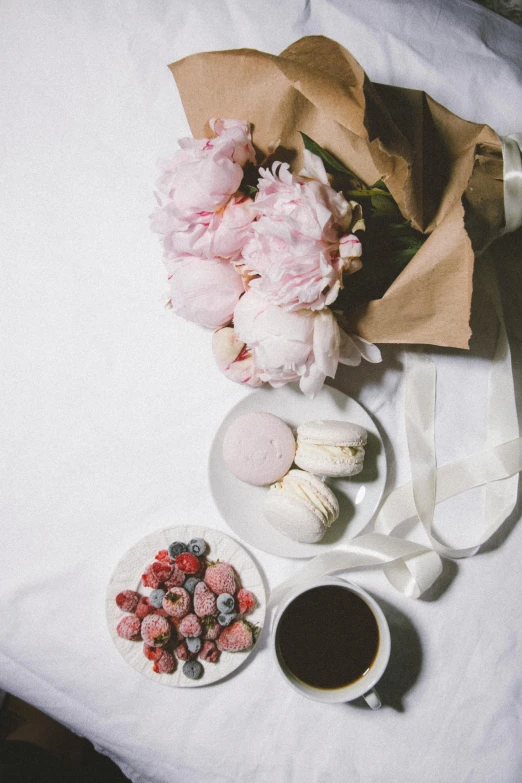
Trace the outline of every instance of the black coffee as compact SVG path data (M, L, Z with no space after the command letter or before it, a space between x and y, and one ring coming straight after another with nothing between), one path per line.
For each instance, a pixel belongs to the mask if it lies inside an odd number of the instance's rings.
M374 614L365 601L354 592L341 586L326 585L313 588L299 595L284 611L278 625L276 636L276 647L279 657L293 675L306 684L315 688L328 689L340 688L355 682L365 674L374 662L379 648L379 630Z

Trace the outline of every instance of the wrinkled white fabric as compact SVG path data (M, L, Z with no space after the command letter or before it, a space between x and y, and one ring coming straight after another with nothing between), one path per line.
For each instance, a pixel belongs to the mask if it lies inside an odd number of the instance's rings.
M385 707L376 713L346 705L323 705L301 698L279 678L266 633L248 664L229 680L191 693L160 688L129 668L114 649L104 622L105 589L115 563L130 545L159 526L191 522L229 530L214 508L207 482L207 455L216 429L233 404L250 391L228 381L213 366L210 333L163 310L161 299L166 283L158 238L148 231L158 159L167 157L189 131L167 63L197 51L249 46L276 53L304 34L327 34L349 48L374 80L424 89L462 117L488 123L504 136L520 131L522 29L467 0L366 0L270 0L256 5L235 0L102 0L98 3L7 0L0 4L1 169L0 222L3 247L2 311L0 629L0 686L37 705L108 751L135 783L236 783L242 781L284 783L383 783L518 783L522 761L520 726L522 630L520 625L522 528L515 513L487 552L454 565L446 562L441 579L425 600L405 601L375 567L348 573L381 602L392 629L392 658L379 689ZM486 448L488 380L496 330L490 304L478 295L474 307L474 341L470 352L425 350L437 367L435 446L439 470ZM366 406L380 426L388 458L388 490L411 481L404 423L402 350L383 345L383 363L340 368L335 383ZM464 548L483 512L484 489L476 488L436 505L433 524L436 535ZM520 330L520 236L504 237L496 257L516 280L506 293L512 308L511 335ZM296 574L304 565L254 551L271 587ZM520 351L517 339L512 342L518 391L520 387Z

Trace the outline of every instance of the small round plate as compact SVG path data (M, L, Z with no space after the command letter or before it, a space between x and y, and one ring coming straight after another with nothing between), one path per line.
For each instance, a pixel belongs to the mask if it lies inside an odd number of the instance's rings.
M250 394L233 407L218 429L211 448L209 460L209 482L214 500L223 518L234 532L247 543L271 554L292 558L308 558L347 542L370 521L382 497L386 480L386 454L376 426L369 414L354 400L338 390L326 385L312 401L291 385L275 389L263 387ZM257 410L272 413L287 422L295 432L298 425L310 421L324 419L349 421L363 426L369 432L363 471L354 477L344 478L327 478L326 482L335 493L339 501L340 515L320 542L312 544L297 542L285 536L270 525L263 515L263 504L268 488L255 486L244 483L234 477L224 463L222 449L224 436L231 422L238 416Z
M221 652L216 663L203 662L204 673L199 680L190 680L182 673L182 662L178 661L176 669L172 674L158 674L153 671L153 663L143 655L143 641L128 641L118 636L116 628L121 618L125 615L116 604L115 599L119 592L128 589L134 590L144 595L150 595L151 589L143 586L141 576L147 566L152 563L158 551L165 549L174 541L188 541L193 538L204 538L209 548L206 556L209 560L229 562L238 574L241 585L255 596L256 606L246 615L247 620L261 629L266 611L266 596L262 576L250 555L237 541L215 529L197 526L176 526L157 531L146 536L129 549L118 563L108 586L106 600L106 614L110 635L117 649L123 657L134 669L158 683L178 687L199 687L217 682L235 671L254 651L255 646L243 652Z

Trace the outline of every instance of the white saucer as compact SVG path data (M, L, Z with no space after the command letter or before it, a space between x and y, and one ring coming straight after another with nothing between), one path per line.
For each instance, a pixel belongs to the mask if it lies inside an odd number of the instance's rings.
M308 558L347 542L363 528L373 515L382 497L386 480L386 454L376 426L369 414L353 399L331 387L325 386L312 401L291 385L277 389L263 387L253 392L233 407L218 429L211 448L209 460L209 484L217 507L225 521L236 534L247 543L268 553L291 558ZM301 543L288 538L272 527L264 517L263 504L268 488L249 485L235 478L224 464L222 453L223 437L233 419L246 413L259 410L274 414L289 424L294 431L299 424L313 420L328 419L349 421L363 426L369 433L363 472L351 478L327 478L327 483L337 496L340 504L340 516L320 542L313 544Z
M206 557L212 561L220 560L231 564L238 575L242 586L255 596L256 606L246 615L246 619L259 627L260 633L266 610L266 595L262 577L250 554L235 540L213 528L186 525L166 528L147 535L128 550L117 565L107 589L106 602L106 617L111 637L118 651L131 666L145 676L160 684L178 687L196 687L212 684L229 675L239 667L254 650L256 646L242 652L221 652L216 663L203 662L204 674L199 680L191 680L182 673L183 662L177 661L176 670L170 674L160 674L153 671L153 663L143 655L143 641L129 641L118 636L116 628L121 618L125 616L114 601L119 592L129 589L148 596L152 590L143 586L141 576L147 566L152 563L158 551L166 549L174 541L188 542L193 538L204 538L209 548Z

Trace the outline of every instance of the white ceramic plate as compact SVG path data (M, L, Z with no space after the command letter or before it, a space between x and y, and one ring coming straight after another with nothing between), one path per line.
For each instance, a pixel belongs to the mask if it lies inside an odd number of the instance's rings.
M384 448L376 426L367 412L354 400L338 390L325 386L312 401L291 385L277 389L261 387L235 405L219 427L213 442L209 459L209 481L214 500L223 518L233 531L247 543L271 554L293 558L311 557L346 542L359 532L372 517L383 494L386 478L386 458ZM285 536L270 525L263 515L263 504L268 488L249 485L235 478L223 463L222 448L224 436L230 424L236 417L254 411L266 411L279 417L289 424L294 431L299 424L313 420L328 419L349 421L363 426L369 432L363 471L352 478L328 478L327 483L337 496L340 504L340 515L319 543L308 544L295 541Z
M143 655L143 641L128 641L118 636L116 628L121 618L125 615L116 604L115 599L119 592L129 588L147 596L152 590L143 586L141 576L147 566L154 561L155 555L174 541L188 542L191 538L204 538L209 548L206 557L210 560L219 560L230 563L239 575L241 586L251 591L256 599L256 607L245 617L248 621L261 627L264 621L266 609L266 595L261 574L248 552L235 540L215 529L196 526L176 526L157 531L146 536L129 549L117 565L107 589L106 604L106 614L110 635L118 651L131 666L142 674L161 684L179 687L197 687L214 683L229 675L241 665L255 649L255 645L247 651L233 653L221 652L216 663L202 662L204 672L200 680L191 680L182 673L183 662L178 661L176 670L171 674L158 674L153 671L153 663Z

